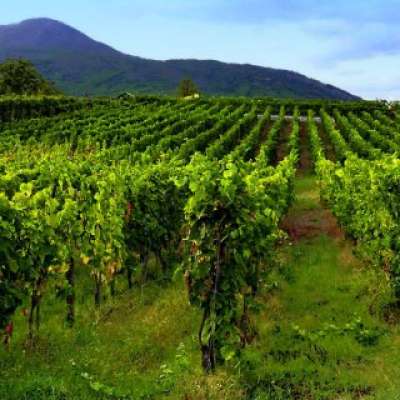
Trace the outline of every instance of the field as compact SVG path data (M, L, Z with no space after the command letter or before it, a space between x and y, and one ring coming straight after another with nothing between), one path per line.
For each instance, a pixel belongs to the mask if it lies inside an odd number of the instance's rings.
M103 399L249 399L400 399L400 218L400 110L378 102L342 102L250 100L235 98L187 100L145 96L132 99L0 98L0 329L4 331L4 343L0 348L0 399Z

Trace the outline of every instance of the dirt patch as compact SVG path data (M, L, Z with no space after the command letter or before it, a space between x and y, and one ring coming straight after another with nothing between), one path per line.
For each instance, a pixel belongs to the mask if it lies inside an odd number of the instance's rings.
M355 256L354 251L354 245L351 241L347 240L342 242L343 243L341 247L340 255L340 259L341 265L353 267L361 267L361 263L359 259Z
M285 121L285 124L283 129L281 130L275 156L274 164L278 164L285 158L288 153L288 142L292 129L293 125L291 121Z
M383 317L386 322L390 325L398 325L400 320L400 306L399 302L393 302L395 303L390 303L386 305L383 309Z
M311 170L313 166L313 164L309 150L308 135L306 123L302 122L300 124L300 155L298 169L300 173L303 173Z
M319 236L323 234L339 240L344 240L344 235L337 223L336 219L330 211L325 209L317 209L313 210L308 210L300 212L289 213L282 223L281 228L287 232L292 241L298 241L303 239L307 239Z
M322 141L325 153L325 157L329 160L333 162L336 162L335 150L334 150L333 146L326 133L321 123L318 126L319 130L319 134Z
M263 130L261 134L260 139L257 145L255 152L255 156L258 156L260 151L261 146L265 141L267 139L268 133L270 129L271 125L270 123L267 123L263 129Z

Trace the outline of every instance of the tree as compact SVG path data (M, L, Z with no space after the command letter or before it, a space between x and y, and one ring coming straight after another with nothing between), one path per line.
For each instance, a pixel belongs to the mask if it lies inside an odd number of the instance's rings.
M180 97L184 97L191 96L200 92L194 82L190 79L185 78L187 79L182 79L179 85L178 90L178 96Z
M2 64L0 64L0 94L32 95L41 94L51 95L59 93L52 83L46 80L37 70L30 61L19 59L8 59Z

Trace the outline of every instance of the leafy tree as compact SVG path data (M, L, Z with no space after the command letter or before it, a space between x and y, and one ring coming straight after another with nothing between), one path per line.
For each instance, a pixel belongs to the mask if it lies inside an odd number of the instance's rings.
M199 91L197 87L194 82L190 79L182 79L180 83L178 89L178 96L180 97L184 97L191 96L197 93L199 93Z
M52 83L44 79L30 61L19 59L8 59L2 64L0 64L0 94L32 95L39 94L57 94L58 92Z

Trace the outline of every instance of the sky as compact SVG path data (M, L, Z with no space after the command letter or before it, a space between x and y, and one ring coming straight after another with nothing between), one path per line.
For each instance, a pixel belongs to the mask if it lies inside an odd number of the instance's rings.
M62 21L80 30L95 39L103 42L125 53L153 59L187 58L214 59L228 62L247 63L276 68L289 69L336 86L367 99L400 99L400 0L142 0L71 0L65 1L43 0L14 0L1 9L0 25L18 22L27 18L48 17Z

